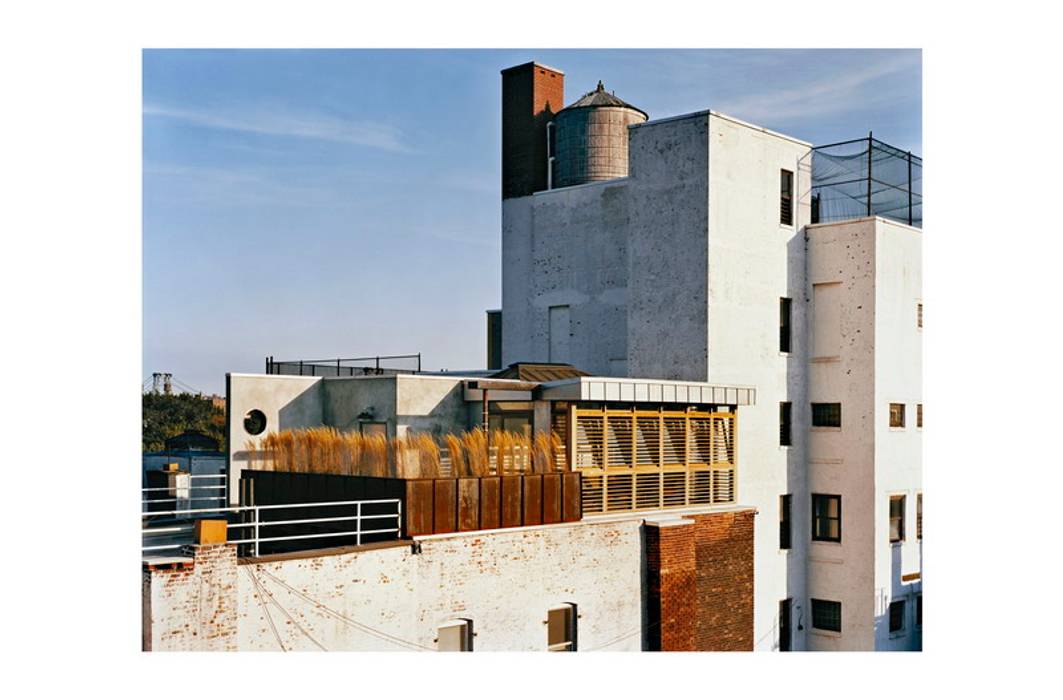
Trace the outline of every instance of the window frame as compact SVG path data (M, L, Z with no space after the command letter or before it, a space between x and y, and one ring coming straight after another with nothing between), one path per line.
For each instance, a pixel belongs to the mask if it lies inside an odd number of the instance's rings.
M811 423L812 427L829 428L836 428L840 429L842 426L842 411L840 402L811 402L811 408L812 414ZM825 419L831 422L816 422ZM830 407L837 407L836 412ZM817 417L817 409L819 409L820 413Z
M906 428L906 403L896 403L890 402L888 411L889 428Z
M794 222L794 208L793 204L794 196L794 173L786 169L780 169L780 207L779 224L783 226L793 226Z
M793 445L792 416L792 402L784 401L779 403L779 447L789 447Z
M780 297L779 316L780 331L779 346L779 351L783 353L788 353L792 352L792 298L784 297Z
M889 635L903 635L906 629L905 623L906 607L906 601L903 597L890 602L887 612L888 628ZM899 626L894 627L895 619L899 622Z
M889 543L894 544L903 543L906 538L905 526L906 506L906 494L894 494L889 496L888 514L889 532ZM900 503L900 514L894 515L894 503ZM894 538L894 521L896 520L898 524L897 528L898 536Z
M578 616L576 603L565 603L551 608L547 611L547 618L545 622L547 629L547 651L554 652L573 652L577 651ZM553 617L555 613L560 613L567 619L562 619L559 624L563 626L565 637L562 641L551 641L555 628Z
M842 539L842 499L840 494L832 494L812 493L811 498L811 540L815 542L825 542L840 543ZM821 516L817 509L817 503L820 499L829 504L833 499L837 501L837 516L829 516L829 505L827 507L828 514ZM833 521L837 521L837 537L829 536L830 529L829 524ZM821 534L822 528L818 526L821 519L827 523L826 531L828 534Z
M461 618L444 623L437 628L437 634L436 639L437 651L444 652L469 652L473 651L473 639L474 635L472 627L472 619ZM443 630L451 628L460 628L458 643L458 648L443 648L440 646L443 642Z
M780 514L779 549L786 550L792 549L792 494L785 494L780 496Z
M843 621L842 618L842 603L839 601L834 601L823 599L810 598L811 618L811 625L813 629L818 630L837 633L841 634ZM825 606L830 606L830 616L833 621L834 615L834 606L836 606L837 627L829 626L822 626L818 623L825 621L818 615L828 614L823 608Z

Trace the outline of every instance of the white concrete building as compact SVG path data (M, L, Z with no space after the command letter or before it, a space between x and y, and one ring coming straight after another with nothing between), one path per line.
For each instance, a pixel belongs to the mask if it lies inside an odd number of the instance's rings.
M624 138L613 131L589 132L587 141L627 149L628 174L549 190L533 183L553 182L553 165L572 156L553 146L552 122L523 125L505 110L533 107L552 117L543 95L558 99L563 73L528 63L529 79L522 82L503 72L503 173L528 172L523 189L504 178L502 220L502 361L570 362L594 374L754 385L759 400L744 412L739 434L740 500L756 507L755 641L757 649L908 649L921 647L921 551L916 516L921 504L921 229L873 216L812 225L814 213L834 207L830 197L813 197L813 145L712 111L631 123ZM534 129L548 144L545 160L532 150L506 147L522 141L505 129ZM876 143L868 149L867 180L872 182L870 157L895 150ZM890 498L903 522L890 542ZM880 194L868 188L870 213L883 209ZM890 427L890 405L895 418L904 411L903 427ZM823 512L813 524L813 501ZM912 158L907 154L910 191Z

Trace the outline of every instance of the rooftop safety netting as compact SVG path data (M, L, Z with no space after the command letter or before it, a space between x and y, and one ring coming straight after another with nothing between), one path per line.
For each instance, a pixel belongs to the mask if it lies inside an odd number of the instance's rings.
M922 158L870 137L817 147L812 150L812 223L822 223L875 215L922 228Z

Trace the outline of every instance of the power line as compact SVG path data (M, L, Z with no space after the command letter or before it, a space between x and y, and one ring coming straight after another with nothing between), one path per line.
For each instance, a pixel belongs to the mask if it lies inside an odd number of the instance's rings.
M284 645L269 613L266 607L264 598L259 588L259 584L250 569L245 569L249 576L255 589L260 592L258 596L260 605L277 642L281 650L286 652L287 650Z
M257 582L260 590L264 592L269 599L287 618L296 628L322 651L329 651L297 622L294 618L279 602L276 598L254 574L249 570L253 579Z
M408 641L356 621L336 611L322 603L293 588L266 570L259 570L259 572L301 598L338 619L371 635L402 646L430 651L435 651L433 647L428 647L415 642ZM257 563L252 565L258 567Z

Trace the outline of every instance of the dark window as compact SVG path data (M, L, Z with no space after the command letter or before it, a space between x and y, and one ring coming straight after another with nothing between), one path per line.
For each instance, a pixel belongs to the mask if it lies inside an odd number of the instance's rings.
M917 327L921 329L923 326L923 304L918 302L917 307Z
M780 298L780 352L791 352L791 319L792 299L788 298Z
M905 600L899 600L891 603L889 607L889 631L892 633L902 631L904 627Z
M904 526L905 514L905 496L891 496L889 503L889 512L890 542L902 542L905 538L905 530Z
M905 427L905 404L901 403L889 403L889 426L902 428Z
M920 402L917 406L917 428L923 428L923 406Z
M841 632L841 603L836 601L831 601L815 599L811 599L812 613L812 624L813 628L830 631Z
M780 549L791 549L791 523L792 495L787 494L780 497Z
M920 593L916 599L916 625L922 626L922 597Z
M841 495L812 494L812 539L818 541L841 542Z
M548 631L548 651L576 651L576 616L575 605L570 604L565 605L549 610L547 623Z
M791 619L792 599L789 598L779 602L779 652L790 652L792 647L791 640L792 635L791 628Z
M841 407L840 403L812 403L812 425L815 427L841 427Z
M920 492L917 496L917 512L916 516L917 532L917 539L922 540L922 503L923 497Z
M792 225L793 221L793 172L786 170L781 170L780 185L780 223L784 225Z
M265 414L261 410L253 409L246 413L243 422L245 431L251 435L259 435L266 429L267 421Z
M792 444L791 435L792 406L791 402L780 402L780 409L779 413L780 427L779 438L781 446L789 446Z

